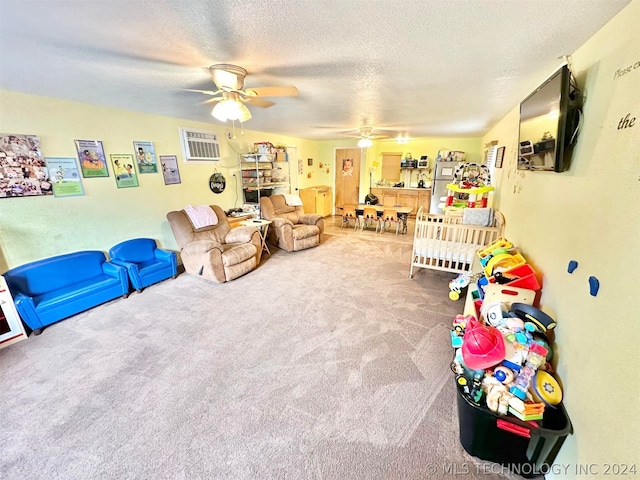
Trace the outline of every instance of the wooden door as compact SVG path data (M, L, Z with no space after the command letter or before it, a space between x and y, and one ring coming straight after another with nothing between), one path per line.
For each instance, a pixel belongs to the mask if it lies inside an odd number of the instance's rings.
M350 203L359 203L360 167L361 169L361 149L356 148L352 149L336 149L335 154L335 205L340 206Z

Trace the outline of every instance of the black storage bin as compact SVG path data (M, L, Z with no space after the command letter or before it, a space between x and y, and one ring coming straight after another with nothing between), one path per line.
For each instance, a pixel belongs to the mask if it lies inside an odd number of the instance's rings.
M258 197L268 197L272 195L274 189L266 188L260 190L258 195L258 190L250 189L244 189L245 203L258 203Z
M484 406L475 405L457 388L457 397L460 437L461 444L468 453L480 459L497 463L526 478L538 477L548 472L568 434L572 433L572 427L566 411L562 403L555 408L546 407L543 420L537 422L540 427L535 427L512 416L499 416Z

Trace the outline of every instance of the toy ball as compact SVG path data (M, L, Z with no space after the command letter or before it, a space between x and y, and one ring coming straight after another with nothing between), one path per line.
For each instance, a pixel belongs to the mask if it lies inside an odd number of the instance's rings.
M513 382L515 378L514 372L510 369L504 366L499 366L494 369L494 377L499 381L504 384L508 384Z
M561 388L558 382L552 375L547 372L542 370L538 370L531 385L530 389L533 399L538 402L542 402L551 407L554 407L562 401L563 396Z
M463 344L461 350L464 363L468 368L475 370L482 370L493 366L501 362L505 357L505 345L503 337L499 330L494 327L490 327L479 324L476 320L468 324L463 340Z

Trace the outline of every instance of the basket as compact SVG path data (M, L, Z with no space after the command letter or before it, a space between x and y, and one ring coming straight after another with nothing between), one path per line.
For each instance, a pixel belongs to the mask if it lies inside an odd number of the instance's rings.
M559 404L557 408L547 408L541 421L535 426L511 416L499 416L486 407L476 405L457 387L457 398L460 441L464 449L470 454L480 459L497 463L506 466L513 472L521 475L526 478L532 478L548 472L566 438L572 431L572 426L563 404Z

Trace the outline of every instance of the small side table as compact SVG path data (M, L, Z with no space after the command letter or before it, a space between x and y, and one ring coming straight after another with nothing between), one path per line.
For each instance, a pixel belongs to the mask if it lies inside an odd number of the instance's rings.
M27 338L27 336L17 311L11 294L3 276L0 276L0 348L4 347Z
M266 240L269 226L272 222L271 220L261 219L249 219L241 222L242 225L247 226L253 226L257 227L260 234L262 250L270 255L270 251L267 245Z

